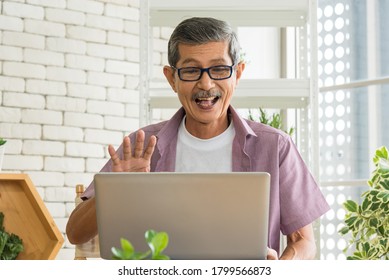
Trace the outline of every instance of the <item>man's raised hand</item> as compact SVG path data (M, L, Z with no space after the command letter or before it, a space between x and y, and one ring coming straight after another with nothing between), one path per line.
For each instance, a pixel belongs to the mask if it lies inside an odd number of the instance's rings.
M108 145L108 149L112 162L112 172L150 172L151 157L153 153L157 140L155 136L151 136L145 149L145 134L143 130L139 130L136 134L136 138L134 150L132 154L132 145L130 140L128 136L124 137L122 147L123 156L121 159L120 157L112 145Z

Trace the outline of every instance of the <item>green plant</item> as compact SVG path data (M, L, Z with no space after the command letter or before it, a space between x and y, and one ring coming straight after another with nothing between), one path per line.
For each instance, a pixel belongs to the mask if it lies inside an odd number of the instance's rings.
M169 240L167 232L157 232L153 230L148 230L145 234L145 240L151 250L144 252L137 252L131 243L127 239L121 238L120 243L121 241L121 249L113 247L112 250L113 255L113 259L118 260L143 260L149 258L153 260L166 260L171 259L166 255L162 254L162 251L167 247Z
M249 110L249 114L248 117L250 120L259 122L264 124L269 125L277 129L281 129L282 125L282 121L281 117L279 113L273 113L272 116L268 116L267 112L264 109L260 108L259 107L260 114L259 119L257 119L255 118L253 113L252 110ZM288 130L289 131L283 131L285 132L291 136L294 134L294 129L293 127Z
M6 232L3 226L4 216L4 215L1 211L0 214L0 260L15 260L18 255L18 254L24 250L24 245L23 247L22 241L18 236L14 234L10 234Z
M0 138L0 146L4 145L7 141L2 138Z
M352 200L348 200L343 204L347 212L345 218L345 226L339 230L340 235L344 235L350 232L352 236L348 246L345 250L346 252L351 246L355 245L355 250L352 255L347 257L347 259L355 260L366 259L389 259L389 160L388 151L386 147L377 148L373 161L376 168L373 172L371 179L368 182L370 189L362 194L363 200L360 205Z

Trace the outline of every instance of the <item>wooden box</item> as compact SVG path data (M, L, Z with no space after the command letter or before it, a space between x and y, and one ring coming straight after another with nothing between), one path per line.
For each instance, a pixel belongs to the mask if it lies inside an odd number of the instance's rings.
M6 232L18 235L23 241L24 251L19 254L17 259L37 260L54 259L58 253L64 241L63 237L32 182L27 174L0 174L0 212L4 212L4 227Z

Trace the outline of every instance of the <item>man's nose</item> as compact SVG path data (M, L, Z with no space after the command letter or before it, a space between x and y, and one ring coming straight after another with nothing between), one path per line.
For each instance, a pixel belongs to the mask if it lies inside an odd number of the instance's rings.
M214 87L214 80L210 78L209 73L206 71L204 71L200 79L197 84L198 87L204 90L208 90Z

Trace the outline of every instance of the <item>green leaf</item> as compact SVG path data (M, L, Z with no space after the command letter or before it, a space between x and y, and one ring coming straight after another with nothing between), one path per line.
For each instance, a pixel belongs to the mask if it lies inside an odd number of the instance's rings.
M389 201L389 193L388 193L386 194L382 197L382 199L383 203L387 204Z
M368 250L367 256L369 260L377 259L377 254L378 256L379 250L377 248L373 247L372 248Z
M170 257L166 255L160 255L159 258L161 260L170 260Z
M155 230L147 230L145 233L145 238L147 243L151 243L152 241L152 240L157 233Z
M9 235L9 234L3 231L0 231L0 259L3 259L1 258L5 247L7 243L10 236Z
M374 219L370 219L369 222L369 226L375 228L377 228L378 224L378 219L376 218L372 218Z
M349 256L348 255L347 260L361 260L361 258L353 255L354 256Z
M113 259L118 260L122 260L127 259L124 256L123 252L122 250L115 247L113 247L112 246L111 251L113 255Z
M269 124L269 119L265 111L261 108L259 108L260 112L260 122L264 124Z
M379 209L381 205L381 202L375 202L371 204L371 211L375 212L375 211Z
M363 211L361 216L365 219L367 219L371 217L374 213L374 212L370 210L365 210L367 211Z
M260 108L259 109L259 119L255 120L251 110L249 110L249 114L248 118L253 121L257 121L263 124L268 125L277 129L281 129L282 123L281 115L278 113L274 113L270 118L267 113L264 109ZM293 127L288 130L283 131L291 136L294 134L294 129Z
M156 256L157 256L167 247L169 240L168 236L166 232L158 232L152 239L150 244L149 242L150 249L151 247L153 257Z
M351 200L348 200L343 204L346 209L351 212L356 213L358 208L358 204L355 202Z
M127 239L121 238L120 240L122 249L126 251L127 252L132 254L135 251L133 246Z
M377 195L381 192L377 190L371 190L367 192L372 198L377 197Z
M143 253L141 252L135 252L133 255L133 259L136 260L142 260L147 259L147 258L151 253L151 251L149 250Z
M127 240L123 238L121 238L120 241L121 245L121 249L120 249L113 247L111 249L112 255L113 253L113 258L116 259L127 260L134 259L134 253L135 253L133 245Z
M166 255L161 254L159 255L152 259L157 260L170 260L170 257Z
M361 218L358 218L354 225L354 231L358 231L362 229L365 223L365 220Z
M345 217L345 223L347 226L338 231L341 235L351 231L352 237L348 244L348 249L355 248L353 254L347 259L382 259L389 260L389 169L388 150L384 147L378 148L373 159L376 167L368 183L371 188L360 196L364 199L359 206L356 202L347 201L344 206L348 211Z
M255 121L253 115L252 111L250 110L252 109L249 109L248 114L248 119L252 121Z
M387 170L383 170L383 174L382 172L381 177L383 179L388 179L389 177L389 171ZM384 183L389 183L388 181L384 181Z
M381 186L382 186L384 190L389 191L389 179L385 181L383 181L381 182Z
M376 150L376 156L381 158L386 159L388 158L388 151L386 147L384 146L380 147L380 148Z
M386 204L389 200L389 193L387 193L383 191L382 191L377 194L377 198L381 201Z
M349 228L352 228L356 221L357 221L358 217L354 216L351 217L345 220L345 222Z
M377 230L378 230L377 234L378 233L383 236L385 236L385 228L382 224L381 226L379 226Z
M0 214L0 260L15 260L18 255L18 254L24 250L22 239L20 239L18 235L11 233L6 232L3 225L4 219L4 215L1 211Z
M113 255L112 258L118 260L141 260L149 258L151 253L151 259L169 259L169 257L160 253L167 247L168 243L168 236L166 232L157 232L153 230L149 230L145 232L145 239L151 249L145 252L136 252L132 244L127 240L122 237L120 241L121 245L121 249L119 249L114 247L110 248Z
M350 230L348 226L345 226L341 228L338 232L342 235L343 235L347 234Z
M5 231L3 226L4 216L4 215L1 211L0 214L0 231Z
M366 209L367 211L370 207L372 203L371 202L367 197L366 200L365 198L361 206L363 211L366 212Z
M364 244L363 242L362 248L363 246L363 251L367 253L370 249L370 245L369 242L365 242Z

